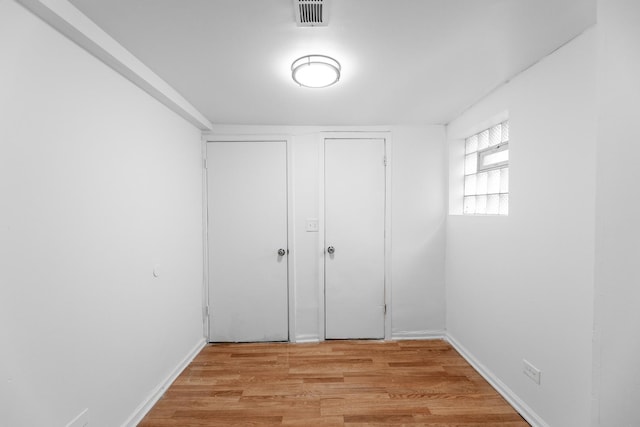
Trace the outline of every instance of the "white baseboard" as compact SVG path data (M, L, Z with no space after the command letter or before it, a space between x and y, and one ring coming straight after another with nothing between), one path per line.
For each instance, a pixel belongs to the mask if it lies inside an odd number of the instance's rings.
M295 337L293 342L298 343L315 343L320 342L320 340L317 334L302 334L295 336Z
M485 366L454 338L450 334L446 334L445 338L468 363L513 407L517 410L524 419L533 427L549 427L549 425L538 415L504 383L491 371Z
M206 341L203 337L195 346L174 369L154 390L134 411L132 415L123 423L123 427L134 427L141 421L157 402L168 388L182 372L200 352L206 344Z
M392 332L391 340L423 340L442 339L446 339L446 334L444 330L425 330L423 331L408 331Z

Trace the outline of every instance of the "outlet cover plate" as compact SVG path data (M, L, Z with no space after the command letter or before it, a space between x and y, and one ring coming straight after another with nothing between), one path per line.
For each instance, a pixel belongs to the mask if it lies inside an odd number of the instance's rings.
M523 359L523 373L527 376L538 385L540 384L541 376L541 371L529 362L527 360Z

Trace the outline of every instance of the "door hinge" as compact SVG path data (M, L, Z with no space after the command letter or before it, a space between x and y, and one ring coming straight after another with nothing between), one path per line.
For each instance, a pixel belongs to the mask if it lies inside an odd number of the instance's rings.
M205 306L204 310L205 314L205 317L209 317L209 306Z
M388 314L387 313L387 304L384 304L384 315Z
M383 158L383 163L386 168L387 165L387 158L386 154Z
M206 169L207 169L207 159L205 159L207 158L203 159L203 168Z

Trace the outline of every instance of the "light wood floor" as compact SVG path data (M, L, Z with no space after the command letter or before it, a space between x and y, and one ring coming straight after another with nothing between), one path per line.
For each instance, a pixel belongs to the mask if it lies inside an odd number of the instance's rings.
M207 346L173 384L139 426L264 426L268 425L307 426L413 426L463 427L478 426L525 427L529 426L509 404L445 341L329 341L317 344L219 344Z

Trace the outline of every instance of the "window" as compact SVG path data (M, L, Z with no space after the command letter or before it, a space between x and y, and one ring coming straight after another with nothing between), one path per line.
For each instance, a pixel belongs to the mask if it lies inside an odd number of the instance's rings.
M509 122L505 121L470 137L465 140L464 183L464 190L463 213L473 215L508 215L509 149Z

